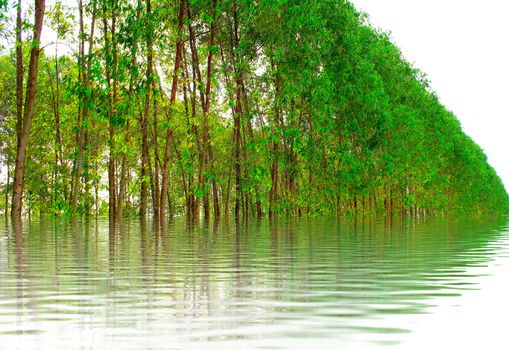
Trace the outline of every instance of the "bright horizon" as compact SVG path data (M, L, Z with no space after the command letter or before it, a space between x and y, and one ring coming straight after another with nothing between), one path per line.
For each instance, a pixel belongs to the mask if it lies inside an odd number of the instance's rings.
M486 0L482 2L467 0L430 0L426 1L392 0L351 0L357 9L368 14L371 23L376 27L390 33L391 41L400 48L404 57L427 75L432 89L436 92L443 105L454 113L461 123L464 132L472 138L484 151L488 158L489 164L494 168L508 191L509 187L509 108L507 101L509 97L509 47L507 43L509 35L509 22L506 17L509 12L509 3L505 0Z

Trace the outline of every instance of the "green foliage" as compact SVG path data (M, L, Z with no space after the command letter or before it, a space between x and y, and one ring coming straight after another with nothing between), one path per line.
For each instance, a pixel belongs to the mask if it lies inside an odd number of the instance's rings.
M327 0L189 1L191 18L186 18L183 32L178 31L179 2L152 1L149 14L146 1L132 2L92 0L85 4L85 15L96 20L92 52L79 59L71 53L57 59L43 55L32 136L29 145L25 189L30 208L49 215L74 215L70 205L78 158L79 133L86 130L78 213L107 213L107 191L108 153L114 158L114 168L118 175L127 166L126 213L135 213L140 205L140 190L145 184L153 200L161 179L167 136L171 136L169 145L169 208L173 213L183 212L193 200L203 203L215 190L222 210L231 210L235 199L234 115L240 114L240 192L244 215L255 215L258 206L262 213L300 215L328 214L369 215L391 213L426 215L430 213L458 212L479 215L509 212L509 198L501 182L480 148L463 132L456 117L444 108L430 88L424 74L407 63L386 34L373 29L348 1ZM15 151L15 69L12 54L0 56L0 145L3 157L13 164ZM57 1L49 13L49 23L63 37L79 42L77 14ZM204 114L201 98L207 93L206 82L208 52L212 53L210 77L210 110ZM184 56L180 71L173 72L177 41L184 39ZM143 114L148 112L148 151L142 148ZM59 100L60 145L55 134L55 100ZM142 152L147 152L150 174L141 177ZM169 102L174 74L178 77L176 103ZM189 27L195 32L196 56L192 51ZM148 75L148 55L151 51L154 63L152 75ZM104 33L104 27L111 31L113 18L116 25L115 33ZM210 33L214 24L215 40L211 46ZM239 103L242 111L233 112ZM89 114L82 118L84 107Z

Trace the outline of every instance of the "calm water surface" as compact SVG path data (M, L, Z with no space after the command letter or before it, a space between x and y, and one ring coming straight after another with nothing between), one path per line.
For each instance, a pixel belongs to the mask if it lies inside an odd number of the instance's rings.
M111 231L104 220L76 224L48 222L26 223L21 232L15 233L10 226L0 225L0 349L242 349L407 348L450 343L457 349L489 344L489 348L509 349L503 318L508 314L509 231L506 220L463 220L455 219L352 221L335 219L267 220L246 224L186 225L185 221L177 219L163 231L154 229L153 224L128 220Z

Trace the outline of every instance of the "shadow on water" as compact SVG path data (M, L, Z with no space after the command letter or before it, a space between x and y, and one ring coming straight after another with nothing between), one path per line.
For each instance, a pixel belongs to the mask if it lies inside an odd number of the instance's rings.
M405 315L430 313L438 298L459 297L466 290L478 288L478 272L472 273L469 268L485 266L502 251L508 250L500 238L507 234L507 220L497 219L480 221L456 219L401 220L287 219L257 220L249 223L215 222L208 224L190 224L177 218L162 228L157 222L125 220L110 228L107 221L75 222L71 223L39 222L16 228L5 226L0 229L0 342L11 336L37 343L38 337L51 336L59 347L69 347L77 341L85 347L101 346L113 339L119 347L151 347L145 344L199 344L240 341L266 346L273 339L329 339L347 343L355 339L395 343L399 334L411 331L394 320Z

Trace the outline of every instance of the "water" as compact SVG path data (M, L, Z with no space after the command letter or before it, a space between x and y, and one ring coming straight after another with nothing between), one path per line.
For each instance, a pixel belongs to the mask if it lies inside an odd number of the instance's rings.
M345 348L349 349L438 348L447 344L455 348L507 348L508 343L503 319L509 314L509 289L506 282L509 270L509 232L506 220L486 220L480 221L452 219L356 221L333 219L267 220L246 224L188 225L178 218L162 232L150 225L128 220L111 232L106 221L72 224L45 222L28 224L17 234L8 226L0 225L0 349L279 349L306 349Z

